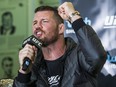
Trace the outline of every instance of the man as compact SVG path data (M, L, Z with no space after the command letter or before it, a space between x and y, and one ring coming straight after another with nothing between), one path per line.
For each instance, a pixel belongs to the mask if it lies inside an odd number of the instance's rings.
M16 29L14 25L13 24L13 17L11 12L5 12L4 14L3 12L2 19L2 24L0 28L0 35L13 35L15 33L15 29Z
M12 73L13 69L13 59L12 58L8 56L8 57L3 58L1 64L2 68L4 72L4 74L2 78L8 79L12 79L13 77L13 71Z
M59 6L58 11L51 7L47 6L43 6L36 8L33 23L33 33L38 39L39 40L43 42L41 49L38 49L34 46L27 44L19 53L19 57L20 67L18 75L15 79L14 82L14 87L96 87L96 77L97 75L100 71L106 59L106 53L99 39L93 29L89 26L84 23L78 11L75 11L74 7L73 7L72 3L68 2L66 2ZM63 20L61 19L67 20L71 23L73 27L78 39L80 44L76 44L70 37L64 38L64 27ZM22 70L22 67L23 61L25 57L27 57L31 59L32 63L29 68L25 71Z

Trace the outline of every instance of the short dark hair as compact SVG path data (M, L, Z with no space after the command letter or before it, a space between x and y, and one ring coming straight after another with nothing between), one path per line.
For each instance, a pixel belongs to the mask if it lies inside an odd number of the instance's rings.
M2 14L2 20L3 22L3 17L9 15L10 15L11 18L13 18L13 16L11 12L6 12Z
M58 13L57 7L45 6L39 6L41 7L37 7L35 10L35 13L39 11L53 11L54 13L54 17L57 19L58 23L64 23L63 19L61 17Z

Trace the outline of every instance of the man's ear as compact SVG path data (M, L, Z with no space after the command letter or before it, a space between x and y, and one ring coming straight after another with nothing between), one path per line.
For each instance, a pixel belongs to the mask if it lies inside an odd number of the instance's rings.
M59 30L59 34L64 34L65 27L66 26L62 23L58 25Z

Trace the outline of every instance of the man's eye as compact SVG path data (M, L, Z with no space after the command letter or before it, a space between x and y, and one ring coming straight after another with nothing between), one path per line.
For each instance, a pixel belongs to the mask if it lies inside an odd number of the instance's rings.
M48 20L42 20L43 23L48 22Z
M33 24L34 25L38 22L34 21Z
M36 23L33 23L34 26Z

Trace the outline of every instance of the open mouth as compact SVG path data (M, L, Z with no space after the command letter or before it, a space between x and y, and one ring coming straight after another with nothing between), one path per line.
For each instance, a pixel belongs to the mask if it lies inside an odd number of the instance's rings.
M37 37L41 37L42 35L42 31L37 31L39 32L36 32Z

